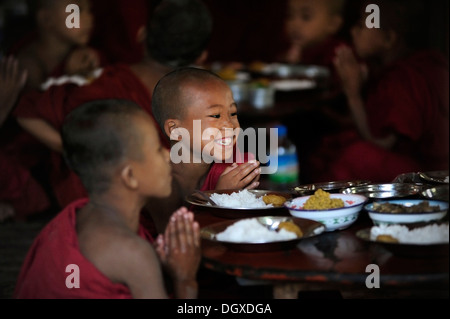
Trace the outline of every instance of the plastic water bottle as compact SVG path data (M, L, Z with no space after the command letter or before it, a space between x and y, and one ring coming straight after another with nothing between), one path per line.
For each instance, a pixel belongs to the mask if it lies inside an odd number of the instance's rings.
M276 126L278 130L278 148L276 154L270 154L270 159L274 156L278 156L278 168L276 172L268 176L271 188L278 190L288 190L291 188L298 186L299 176L299 165L296 146L293 142L288 139L287 132L287 127L283 125Z

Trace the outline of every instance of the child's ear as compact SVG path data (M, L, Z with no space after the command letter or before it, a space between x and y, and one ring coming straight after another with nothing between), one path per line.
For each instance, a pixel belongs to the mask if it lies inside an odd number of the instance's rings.
M131 165L127 165L122 169L121 173L121 177L122 181L127 187L131 189L135 189L138 187L139 183L136 177L132 167Z
M167 121L166 119L164 126L164 130L169 139L173 131L179 127L179 120L175 119L168 119ZM181 139L181 138L182 137L178 138Z
M142 43L144 42L147 35L147 30L145 26L140 26L138 30L136 36L136 42L138 43Z
M195 60L194 64L200 66L204 64L205 64L205 63L207 59L209 54L208 50L203 50L205 51L202 51L201 55Z

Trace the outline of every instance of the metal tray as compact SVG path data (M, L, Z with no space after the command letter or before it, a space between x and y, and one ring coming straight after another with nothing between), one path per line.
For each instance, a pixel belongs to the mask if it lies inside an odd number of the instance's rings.
M422 187L418 185L410 183L389 183L387 184L371 184L360 186L346 188L341 190L342 193L347 194L360 194L365 196L371 199L377 199L398 198L417 195L422 191Z
M219 244L221 244L233 250L249 252L258 252L291 249L295 247L301 240L322 234L325 230L325 226L321 223L311 220L302 218L274 216L264 216L260 217L255 217L263 224L269 225L277 220L282 221L286 221L288 220L293 222L303 231L303 236L295 239L278 241L252 242L238 242L222 241L217 239L216 235L223 231L228 227L239 220L232 220L221 222L211 225L205 227L200 230L200 234L201 238Z
M338 192L343 189L346 188L357 186L367 185L371 182L367 180L353 180L351 181L333 181L329 182L319 183L300 185L292 189L292 191L301 196L313 194L316 190L321 189L328 192Z
M425 189L420 193L423 197L435 200L438 200L449 201L449 185L441 185L434 187Z
M204 209L219 217L226 218L239 218L260 216L269 215L289 215L289 211L285 206L273 207L261 207L257 208L241 207L235 207L213 206L209 204L207 200L201 197L196 192L186 197L186 201L194 206L198 209ZM293 199L293 193L267 190L266 190L247 190L257 197L260 197L269 194L274 194L283 196L288 200ZM235 189L230 190L216 190L204 191L203 193L208 196L212 195L214 193L231 195L234 192L238 192L241 190Z

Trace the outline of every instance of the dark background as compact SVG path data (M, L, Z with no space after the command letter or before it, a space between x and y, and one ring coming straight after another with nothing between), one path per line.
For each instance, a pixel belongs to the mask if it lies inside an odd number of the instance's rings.
M214 20L214 29L210 44L209 61L238 61L242 62L261 61L270 62L276 59L277 54L286 47L286 41L283 35L283 21L285 13L286 0L203 0L210 9ZM93 40L94 45L109 46L105 39L117 40L122 46L124 52L134 49L123 29L127 28L126 24L121 28L121 16L126 11L143 12L155 4L157 0L130 0L126 1L116 0L92 0L96 24L96 35ZM0 0L0 52L6 54L13 44L34 28L27 15L26 0ZM428 46L441 50L448 57L449 51L449 27L448 22L449 0L429 0L424 2L427 8L422 16L428 28ZM348 27L354 21L361 0L348 0L346 14L346 24L341 35L348 37ZM146 14L140 14L137 19L144 19Z

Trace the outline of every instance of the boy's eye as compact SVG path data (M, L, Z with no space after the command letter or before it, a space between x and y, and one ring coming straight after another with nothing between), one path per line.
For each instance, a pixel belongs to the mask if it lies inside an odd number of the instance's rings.
M220 114L214 114L216 115L211 115L208 117L216 118L220 118Z
M237 112L233 112L232 114L231 112L231 116L234 116L232 117L237 116Z

